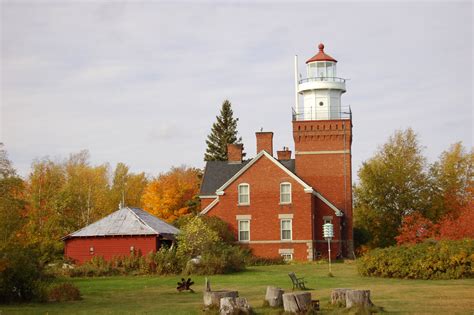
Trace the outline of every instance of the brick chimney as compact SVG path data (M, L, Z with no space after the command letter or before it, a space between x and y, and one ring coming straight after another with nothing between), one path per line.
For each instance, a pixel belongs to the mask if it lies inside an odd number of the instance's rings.
M235 163L240 163L242 162L242 158L243 144L227 144L227 152L228 162Z
M291 159L291 155L292 151L287 147L283 147L283 150L281 150L277 151L277 154L278 160L289 160Z
M273 132L256 132L257 148L257 154L264 150L268 153L273 156Z

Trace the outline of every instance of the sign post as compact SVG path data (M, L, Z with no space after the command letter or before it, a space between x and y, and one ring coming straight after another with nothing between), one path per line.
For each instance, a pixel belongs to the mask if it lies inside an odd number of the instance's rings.
M328 254L329 270L330 275L331 273L331 249L330 244L331 240L334 236L333 228L333 224L329 223L325 223L324 225L323 223L323 235L326 240L327 240L328 244Z

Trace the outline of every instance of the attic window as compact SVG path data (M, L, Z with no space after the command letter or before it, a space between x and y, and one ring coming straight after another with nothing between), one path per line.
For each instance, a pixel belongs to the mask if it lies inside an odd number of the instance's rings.
M240 184L238 187L238 204L241 205L249 205L250 203L250 197L249 184L243 183L245 184Z

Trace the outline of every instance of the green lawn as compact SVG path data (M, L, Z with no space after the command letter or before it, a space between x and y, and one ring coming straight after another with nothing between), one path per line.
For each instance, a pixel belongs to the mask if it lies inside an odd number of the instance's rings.
M251 267L247 271L229 275L209 276L212 289L233 289L239 291L240 296L247 298L257 313L278 313L261 307L267 285L279 286L286 291L291 291L291 284L287 272L294 271L299 276L304 276L311 290L313 298L321 300L322 310L328 312L327 305L332 288L370 289L372 296L372 301L389 313L446 314L474 314L474 279L456 280L404 280L361 277L357 274L355 264L333 264L333 277L328 277L327 264L300 264L277 266ZM178 293L175 288L178 276L159 277L155 276L128 277L76 278L71 280L80 288L84 300L76 302L0 306L0 314L32 313L39 314L89 314L144 313L167 314L199 314L202 300L203 276L192 277L195 282L194 288L196 293Z

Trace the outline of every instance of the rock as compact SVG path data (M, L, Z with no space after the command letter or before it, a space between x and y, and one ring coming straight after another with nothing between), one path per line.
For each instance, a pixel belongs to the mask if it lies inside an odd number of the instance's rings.
M350 308L354 306L366 308L373 306L373 304L370 299L370 290L347 290L346 293L346 308Z
M201 262L202 258L201 256L197 256L189 260L189 262L195 265L199 265Z
M251 308L247 301L247 299L238 297L237 298L231 297L223 297L225 298L221 298L219 311L221 315L245 314L251 314Z
M203 297L204 306L207 307L214 306L218 308L220 307L220 300L223 298L228 297L237 298L238 296L238 291L233 291L224 290L220 291L216 291L204 292Z
M299 313L306 312L310 308L311 302L311 292L292 292L290 293L285 293L282 295L283 299L284 311L286 312Z
M283 298L282 298L284 291L280 288L271 286L267 286L266 295L265 294L265 299L271 307L281 307L283 304Z

